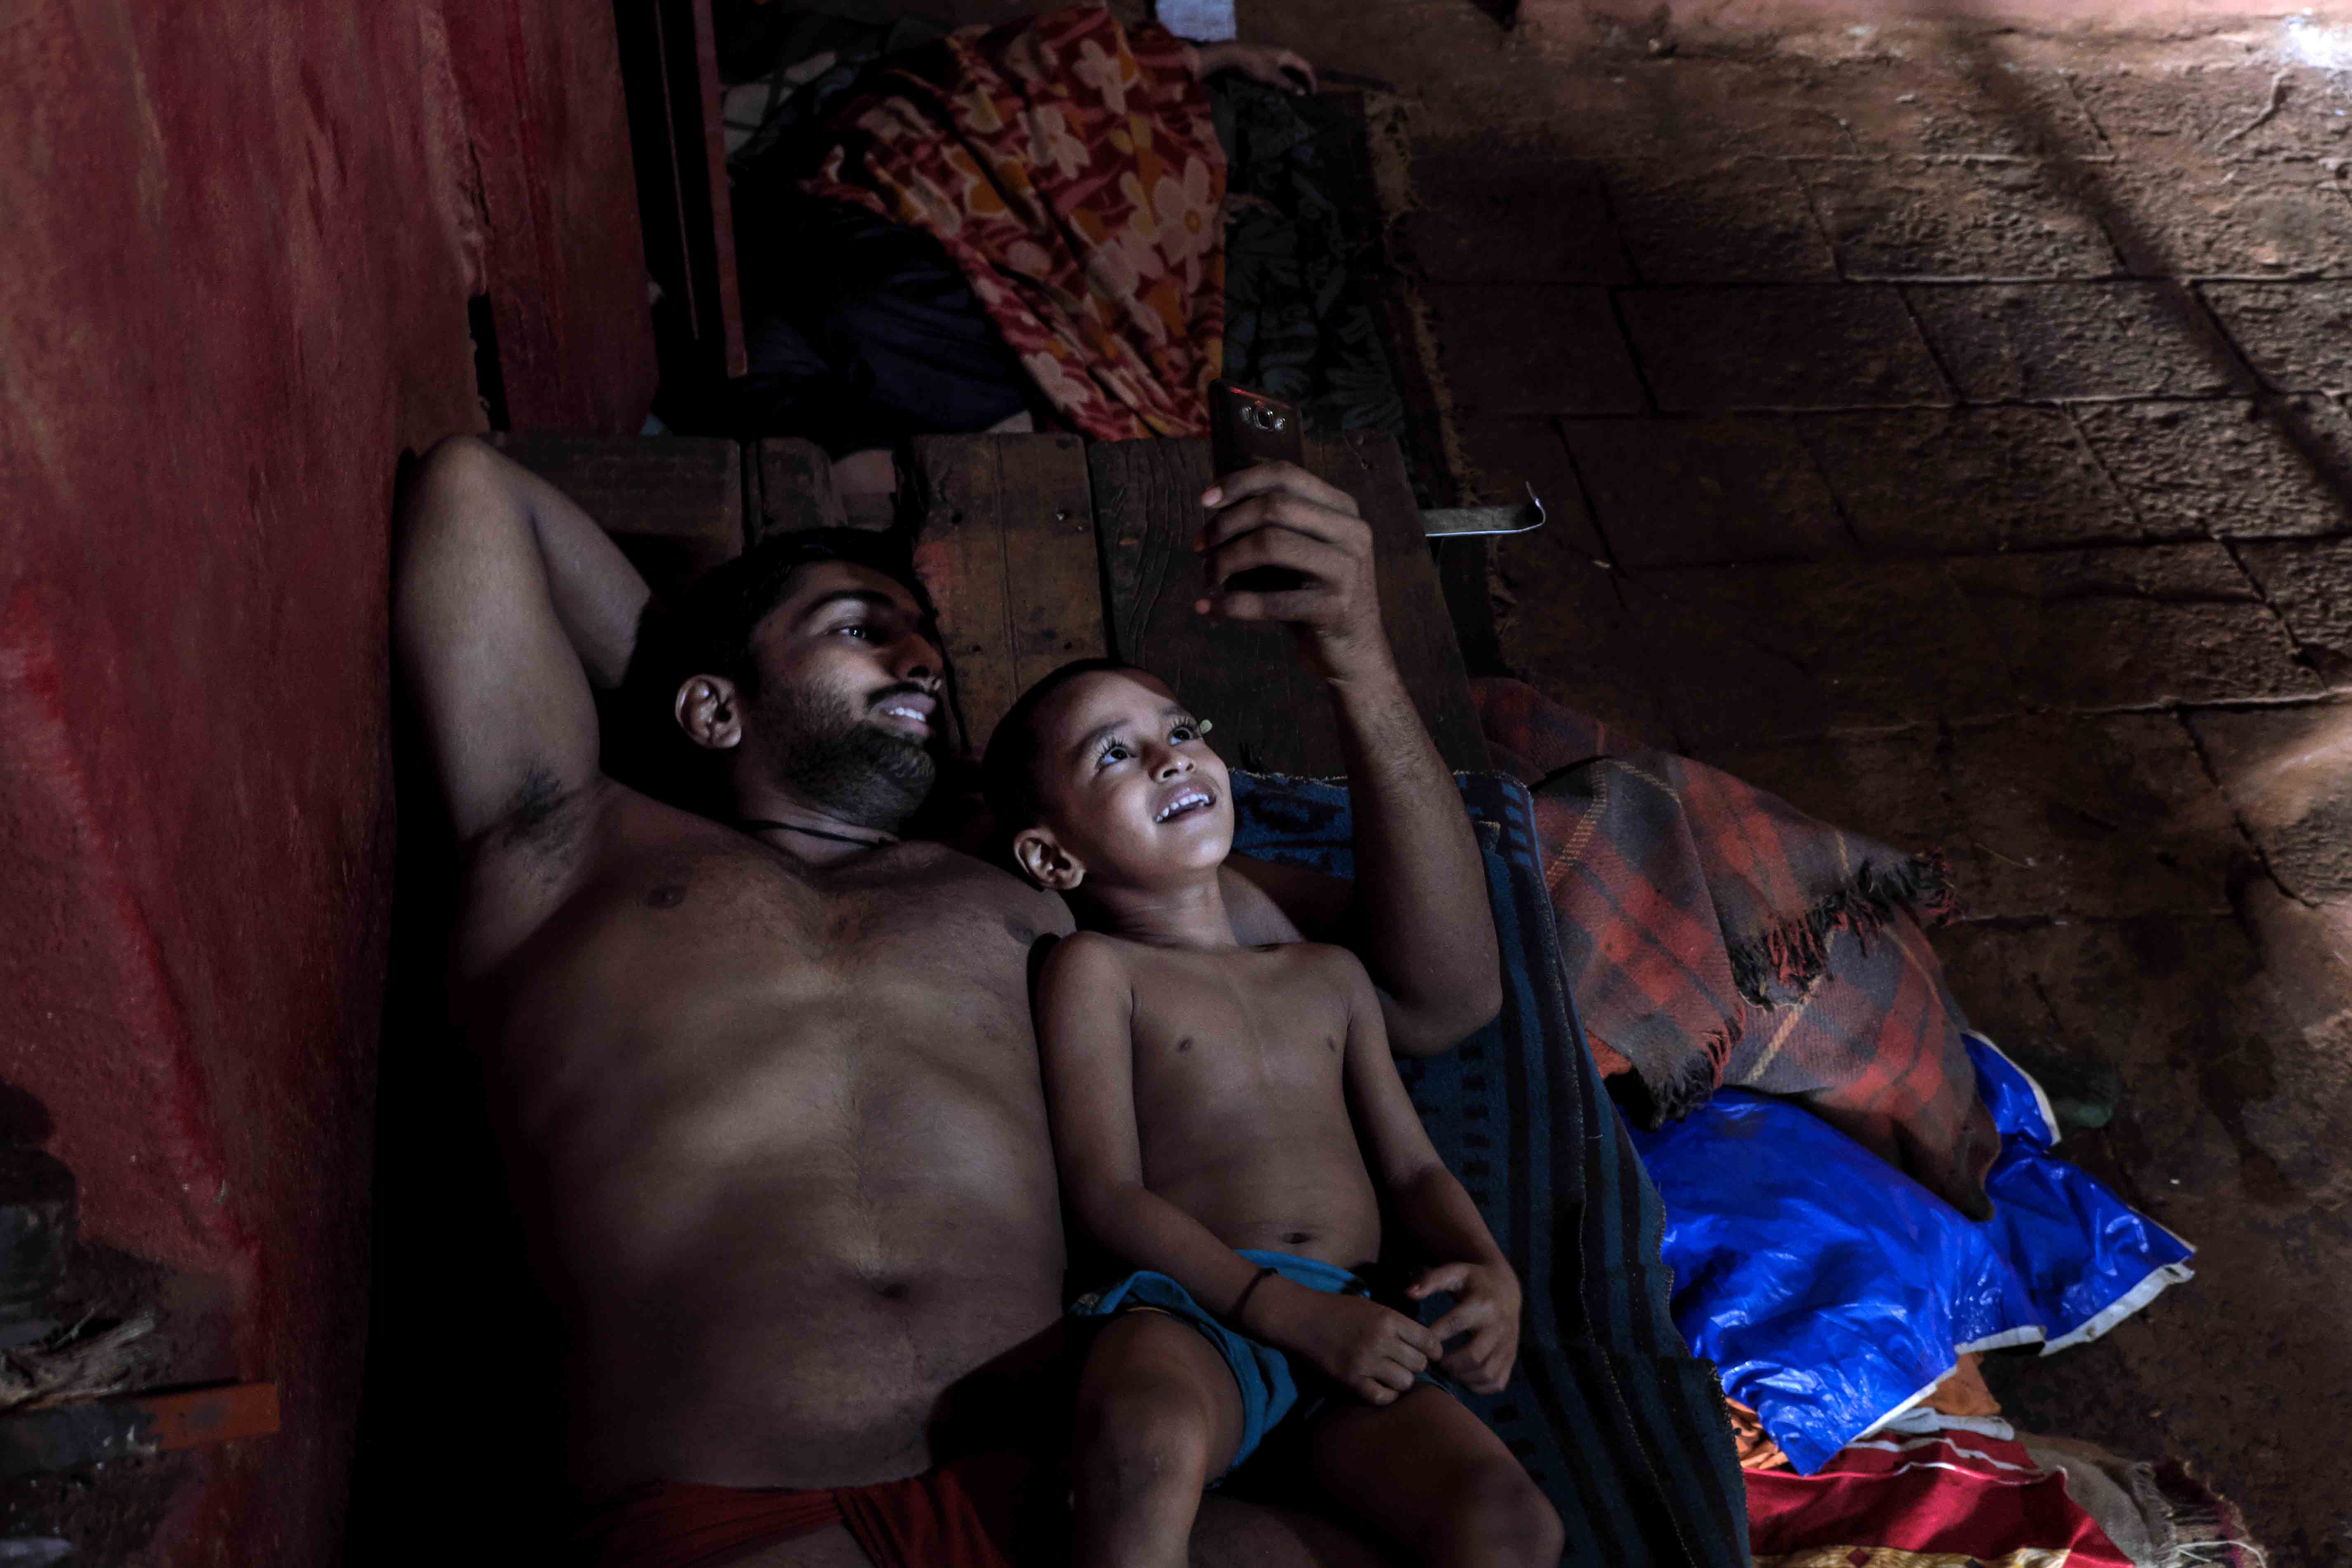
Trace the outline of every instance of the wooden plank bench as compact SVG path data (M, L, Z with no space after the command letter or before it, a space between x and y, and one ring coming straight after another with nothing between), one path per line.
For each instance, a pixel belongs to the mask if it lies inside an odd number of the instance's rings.
M914 440L898 525L908 531L918 574L938 613L957 746L976 755L1015 696L1042 675L1068 659L1109 654L1158 673L1218 724L1218 744L1234 764L1258 771L1330 776L1343 770L1330 705L1282 627L1217 623L1192 612L1202 576L1192 542L1205 517L1197 500L1213 479L1206 441L1171 438L1090 445L1068 434L930 436ZM842 524L846 519L823 452L806 441L648 438L527 437L509 440L507 450L575 499L624 544L658 592L667 594L772 531ZM1391 437L1360 435L1310 440L1308 468L1354 497L1374 534L1383 618L1406 686L1446 762L1458 770L1487 766L1462 657L1397 446Z
M1172 439L1098 444L1090 449L1097 540L1112 644L1119 658L1157 673L1220 726L1217 743L1231 763L1255 771L1332 776L1345 770L1329 702L1282 626L1218 622L1193 612L1204 581L1192 542L1206 519L1197 499L1214 479L1206 441ZM1463 662L1397 444L1388 436L1311 438L1305 456L1310 472L1352 495L1373 532L1382 617L1408 689L1449 766L1480 770L1488 765Z
M673 595L703 573L741 552L745 546L743 459L740 444L724 438L495 434L488 440L578 503L613 536L657 594Z
M1219 724L1219 745L1233 763L1253 770L1330 776L1344 770L1330 705L1283 627L1217 622L1193 612L1202 579L1192 542L1206 517L1197 500L1213 479L1207 442L1189 438L1084 444L1070 435L922 437L912 445L916 499L910 518L917 570L936 606L950 666L959 738L976 753L1017 694L1061 662L1107 653L1157 673ZM1374 535L1383 617L1408 689L1450 766L1476 770L1488 765L1464 666L1396 442L1384 436L1315 439L1306 454L1310 470L1354 496Z

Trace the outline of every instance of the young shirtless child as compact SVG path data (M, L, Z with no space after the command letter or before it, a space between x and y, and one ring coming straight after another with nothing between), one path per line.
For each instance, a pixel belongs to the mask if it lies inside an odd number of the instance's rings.
M1563 1546L1559 1518L1496 1436L1426 1375L1433 1363L1479 1393L1501 1389L1516 1360L1520 1288L1473 1204L1432 1148L1391 1058L1378 996L1360 962L1341 948L1307 942L1237 946L1219 881L1234 827L1226 769L1170 689L1144 672L1094 659L1059 669L1024 695L994 733L984 766L992 804L1024 872L1069 898L1087 928L1055 947L1038 976L1037 1017L1053 1139L1071 1212L1092 1238L1138 1272L1080 1301L1080 1313L1105 1319L1082 1373L1075 1458L1076 1563L1181 1568L1203 1488L1240 1464L1286 1418L1307 1471L1342 1510L1427 1564L1554 1567ZM1430 1327L1370 1300L1354 1271L1381 1254L1382 1199L1423 1253L1437 1260L1407 1294L1452 1293L1458 1305Z

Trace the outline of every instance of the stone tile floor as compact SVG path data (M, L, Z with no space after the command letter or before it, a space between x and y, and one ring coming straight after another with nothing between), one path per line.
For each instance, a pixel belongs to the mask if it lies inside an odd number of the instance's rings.
M1559 0L1531 0L1507 37L1465 0L1256 0L1244 29L1395 84L1411 106L1419 210L1407 222L1468 458L1496 491L1532 479L1559 521L1496 549L1492 583L1505 660L1561 699L1754 778L1806 807L1900 844L1948 849L1972 913L1940 940L1961 1002L1994 1037L2121 1076L2121 1110L2067 1151L2201 1247L2199 1278L2096 1346L1992 1370L2020 1424L2186 1459L2244 1507L2278 1563L2352 1564L2352 78L2296 63L2297 24L2152 39L1910 26L1738 39L1608 27Z

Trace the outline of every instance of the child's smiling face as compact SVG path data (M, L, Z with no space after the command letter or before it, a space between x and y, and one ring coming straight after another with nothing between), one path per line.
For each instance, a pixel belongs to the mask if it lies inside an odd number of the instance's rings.
M1080 676L1053 693L1032 718L1036 740L1034 779L1041 821L1014 839L1015 853L1033 878L1066 891L1088 876L1108 884L1145 887L1182 879L1222 864L1231 848L1234 823L1227 767L1202 737L1203 727L1161 681L1138 671L1099 671Z

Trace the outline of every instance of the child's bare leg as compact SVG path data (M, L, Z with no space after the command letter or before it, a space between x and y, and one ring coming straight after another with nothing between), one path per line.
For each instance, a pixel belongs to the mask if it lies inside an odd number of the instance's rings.
M1551 1505L1498 1437L1443 1389L1423 1384L1384 1408L1350 1403L1328 1411L1308 1438L1309 1463L1317 1479L1343 1509L1402 1542L1417 1563L1435 1568L1556 1568L1564 1544L1564 1531Z
M1121 1315L1102 1330L1090 1352L1078 1391L1074 1465L1076 1516L1073 1562L1079 1568L1098 1564L1127 1568L1185 1568L1190 1534L1205 1485L1228 1467L1239 1444L1243 1417L1239 1388L1223 1357L1194 1329L1165 1313L1137 1311Z

